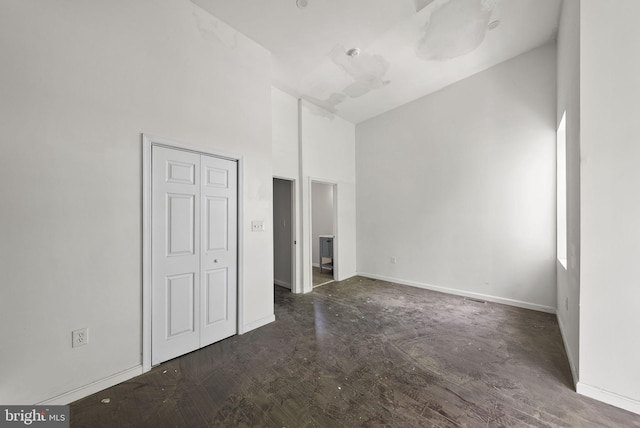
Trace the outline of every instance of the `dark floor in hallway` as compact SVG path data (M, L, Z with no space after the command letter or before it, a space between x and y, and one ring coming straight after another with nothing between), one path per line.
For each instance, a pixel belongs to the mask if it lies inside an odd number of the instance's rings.
M277 321L241 336L236 336L166 363L137 378L71 404L71 427L341 427L364 426L414 427L640 427L640 416L577 395L571 388L571 376L555 316L497 304L476 302L459 297L359 277L327 284L306 295L296 295L276 286L275 296ZM103 398L111 398L108 404L100 403Z
M333 274L331 270L324 269L321 273L319 267L312 267L312 286L314 287L322 285L334 281Z

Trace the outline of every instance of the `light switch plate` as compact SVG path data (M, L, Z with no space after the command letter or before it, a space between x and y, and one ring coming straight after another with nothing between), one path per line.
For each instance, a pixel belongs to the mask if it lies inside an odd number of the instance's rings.
M260 232L265 231L265 228L264 221L260 220L253 220L251 223L251 230L254 232Z

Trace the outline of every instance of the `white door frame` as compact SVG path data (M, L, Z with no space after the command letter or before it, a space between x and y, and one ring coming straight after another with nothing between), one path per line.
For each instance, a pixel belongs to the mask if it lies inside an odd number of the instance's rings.
M213 156L238 162L238 223L237 238L238 242L237 267L237 331L241 335L244 316L242 304L243 300L243 228L241 227L243 214L243 200L242 196L243 180L243 157L202 146L184 143L174 140L146 134L142 134L142 247L142 369L143 373L148 371L152 368L151 357L152 333L151 328L151 315L152 311L151 288L152 269L151 256L152 230L151 226L152 212L151 198L152 194L152 146L159 146Z
M339 184L334 181L319 178L309 177L308 186L308 224L307 247L309 256L305 263L309 264L308 276L307 280L313 290L313 245L317 245L313 241L313 189L313 183L317 183L329 185L333 187L333 215L335 235L333 241L333 254L334 258L333 273L334 281L339 281L339 270L340 266L339 259L339 245L340 237L339 233L338 204L338 200Z
M300 239L299 234L298 223L297 195L298 181L294 178L282 176L274 175L272 179L278 179L290 182L291 184L291 223L293 242L291 243L292 247L291 274L291 292L296 293L301 293L302 291L298 289L298 285L300 282L298 279L300 268L298 264L299 257L298 252Z

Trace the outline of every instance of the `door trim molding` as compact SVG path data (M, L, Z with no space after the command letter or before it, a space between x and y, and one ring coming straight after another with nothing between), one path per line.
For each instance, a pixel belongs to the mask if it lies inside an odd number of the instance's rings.
M142 138L142 256L142 269L141 273L142 289L142 374L152 369L151 349L152 341L151 321L152 305L151 294L152 260L151 256L152 230L151 226L152 206L152 147L157 146L203 154L238 162L237 201L238 205L237 216L237 316L237 331L241 335L244 317L242 301L243 303L243 228L239 226L243 223L243 157L234 154L207 147L187 143L143 133Z

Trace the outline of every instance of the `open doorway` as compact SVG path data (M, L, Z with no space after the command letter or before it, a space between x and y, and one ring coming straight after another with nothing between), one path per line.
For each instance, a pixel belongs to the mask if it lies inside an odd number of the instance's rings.
M335 244L336 219L335 204L336 189L334 184L312 181L311 186L311 203L312 249L311 253L312 257L312 283L313 287L321 286L330 282L334 281L336 269Z
M295 224L294 181L285 179L273 178L273 198L274 270L274 285L286 288L290 290L295 290Z

